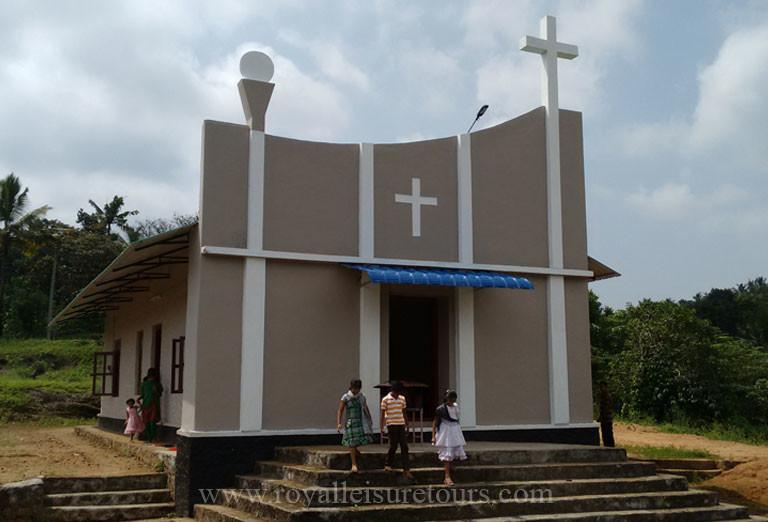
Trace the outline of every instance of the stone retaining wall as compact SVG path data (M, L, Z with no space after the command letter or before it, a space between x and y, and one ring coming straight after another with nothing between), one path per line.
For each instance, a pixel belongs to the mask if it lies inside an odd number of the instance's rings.
M42 479L38 478L24 481L7 484L0 486L0 519L5 521L24 522L38 522L44 519L44 488Z

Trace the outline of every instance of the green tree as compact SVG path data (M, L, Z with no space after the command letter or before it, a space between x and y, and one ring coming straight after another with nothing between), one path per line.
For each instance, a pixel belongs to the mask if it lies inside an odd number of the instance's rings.
M90 213L81 208L77 214L77 222L81 225L83 229L88 231L107 235L111 235L114 226L125 232L130 239L134 232L133 228L128 225L127 218L138 214L138 210L122 211L124 204L124 199L116 194L111 202L107 202L102 208L92 200L89 200L89 204L93 207L94 212Z
M11 276L11 256L14 246L29 226L37 220L50 209L46 205L28 212L28 188L22 190L21 181L12 173L0 181L0 242L0 319L5 317L5 302L7 286ZM3 324L0 322L0 334L3 334Z
M142 239L146 238L175 229L190 225L198 222L198 217L195 215L182 215L174 213L173 217L169 219L162 218L154 219L149 219L139 220L135 227L136 235L136 239Z

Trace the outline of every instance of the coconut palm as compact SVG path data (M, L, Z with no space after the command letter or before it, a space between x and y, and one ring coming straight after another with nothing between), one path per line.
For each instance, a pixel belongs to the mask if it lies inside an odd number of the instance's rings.
M22 189L19 178L12 173L0 181L0 231L0 334L2 334L4 313L5 294L10 275L10 257L13 244L28 227L32 223L46 213L51 207L43 206L27 212L28 200L28 188Z
M123 198L119 196L114 196L113 200L107 203L102 207L96 204L93 200L89 200L89 204L93 207L94 213L89 213L81 209L78 211L77 222L81 224L85 230L111 235L113 226L122 230L130 237L133 231L132 227L128 225L127 220L128 216L136 215L139 212L135 210L121 212L124 202Z

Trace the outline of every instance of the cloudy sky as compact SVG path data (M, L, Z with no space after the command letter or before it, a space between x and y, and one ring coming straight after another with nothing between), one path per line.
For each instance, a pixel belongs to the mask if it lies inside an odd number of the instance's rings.
M768 1L629 0L331 1L309 0L239 1L1 1L0 6L0 176L14 171L30 189L32 205L52 205L52 216L73 224L76 212L90 198L102 203L118 193L145 218L197 212L201 120L244 121L236 87L239 56L250 48L267 52L274 59L276 88L268 114L267 132L299 138L348 142L394 142L452 135L465 131L481 103L491 107L477 128L493 125L539 106L539 58L517 50L521 35L538 35L539 19L546 14L557 15L559 40L580 46L580 57L560 64L561 106L584 112L589 254L623 273L622 277L592 285L603 301L616 308L643 298L684 298L713 287L729 287L760 275L768 276L768 50Z

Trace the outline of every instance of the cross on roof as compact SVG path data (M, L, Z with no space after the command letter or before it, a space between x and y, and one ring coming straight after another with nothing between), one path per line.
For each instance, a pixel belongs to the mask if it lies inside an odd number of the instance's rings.
M556 41L556 19L552 16L545 16L541 21L540 27L541 31L541 38L526 36L521 39L520 46L521 50L541 54L544 68L542 79L543 80L542 101L548 111L558 109L558 86L557 57L570 60L578 56L578 46L562 43Z

